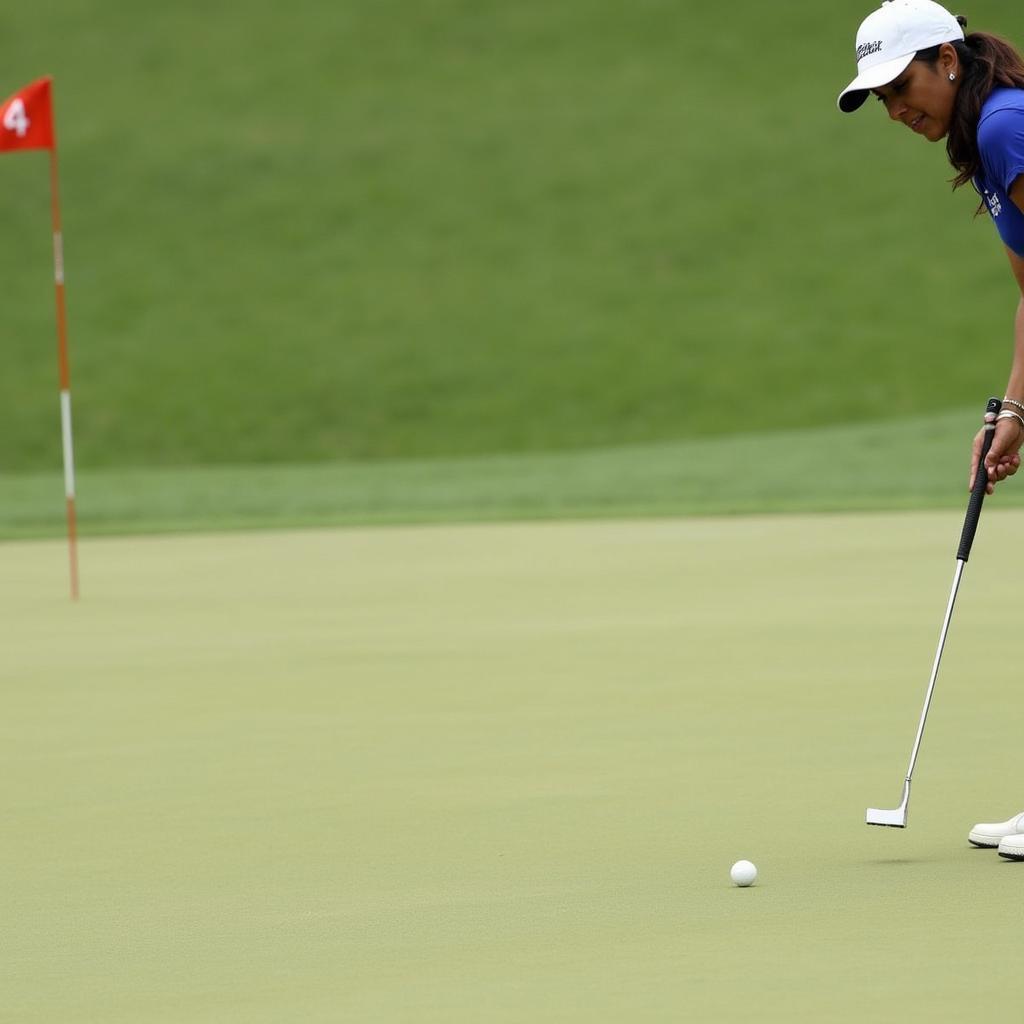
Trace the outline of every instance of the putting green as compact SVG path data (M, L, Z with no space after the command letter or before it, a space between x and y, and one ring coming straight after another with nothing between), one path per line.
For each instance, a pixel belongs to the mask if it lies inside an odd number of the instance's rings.
M67 602L63 546L50 541L4 545L0 613L4 631L0 760L3 961L0 1018L19 1022L542 1021L964 1021L989 994L1017 989L1023 867L966 845L969 824L1024 809L1018 750L1023 697L1016 667L1022 513L988 509L963 584L920 760L907 831L866 828L864 807L896 804L953 571L960 513L371 529L87 541L82 550L83 601ZM733 888L727 870L739 857L756 861L762 874L754 889Z

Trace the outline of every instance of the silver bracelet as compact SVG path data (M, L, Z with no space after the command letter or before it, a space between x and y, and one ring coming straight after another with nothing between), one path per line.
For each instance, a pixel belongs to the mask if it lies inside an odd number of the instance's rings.
M1003 410L997 415L997 420L1012 418L1016 419L1019 423L1022 429L1024 429L1024 416L1022 416L1018 413L1010 410Z
M1008 397L1004 397L1001 402L1005 405L1012 405L1023 413L1024 413L1024 403Z

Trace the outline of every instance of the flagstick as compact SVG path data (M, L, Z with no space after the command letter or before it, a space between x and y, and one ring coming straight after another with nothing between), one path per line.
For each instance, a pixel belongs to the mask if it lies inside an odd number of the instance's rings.
M58 344L61 419L62 423L63 455L69 548L71 598L77 601L79 594L76 509L75 504L75 478L72 435L70 376L65 305L63 243L60 219L56 143L50 149L51 189Z

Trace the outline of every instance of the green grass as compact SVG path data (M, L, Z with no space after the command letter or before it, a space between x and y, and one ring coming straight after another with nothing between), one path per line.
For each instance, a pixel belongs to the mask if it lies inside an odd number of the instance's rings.
M659 0L487 3L310 0L293 6L186 2L145 11L118 0L98 11L78 0L56 0L44 9L13 8L0 39L0 67L9 90L46 71L55 74L64 195L68 296L79 453L83 467L272 463L544 452L868 421L961 406L1005 383L1015 291L991 225L971 220L972 197L949 197L943 152L887 124L876 109L841 118L833 99L853 68L852 37L864 5L843 0L805 16L739 0L724 25L717 10ZM55 465L53 324L45 156L22 153L0 161L4 216L5 371L0 377L0 468L42 471ZM972 23L1021 36L1018 5L990 0L971 10ZM799 53L800 75L767 67L771 59L790 67Z
M886 423L614 448L586 452L358 463L85 471L79 479L80 528L86 535L351 524L508 520L946 507L965 506L969 443L980 409ZM0 538L60 535L65 526L60 477L49 473L0 477L4 500L0 507ZM1016 504L1016 481L999 489L999 504Z
M5 954L0 1016L21 1022L406 1021L600 1021L833 1022L970 1019L983 992L1012 992L1018 980L1019 881L1023 868L966 846L969 825L1021 809L1016 749L1019 700L998 642L1017 630L1017 582L1003 560L1024 527L1020 512L987 514L962 589L920 761L907 832L865 828L864 807L897 799L950 579L958 511L890 515L362 530L90 541L82 547L87 596L75 607L64 598L62 544L44 541L5 546L0 612L5 628L0 778L6 837L0 848ZM730 886L727 868L741 856L756 861L762 877L749 891Z
M2 1019L21 1022L540 1021L965 1021L985 994L1018 985L1019 869L965 846L968 825L1021 809L1011 724L1019 709L998 642L1017 630L1015 576L1004 563L1023 526L1013 483L986 507L944 662L906 833L864 828L864 806L895 801L931 658L966 498L967 450L986 398L1006 381L1015 291L990 224L971 220L972 196L949 196L943 152L888 126L875 108L845 119L834 108L864 4L841 0L808 13L739 0L727 11L648 0L353 2L138 5L60 0L8 10L0 38L1 96L45 72L56 78L79 477L82 601L67 601L45 156L0 158L5 365L0 378L0 620L5 624L0 727ZM1019 4L977 0L971 25L1024 40ZM740 856L759 863L759 885L739 892L726 874Z

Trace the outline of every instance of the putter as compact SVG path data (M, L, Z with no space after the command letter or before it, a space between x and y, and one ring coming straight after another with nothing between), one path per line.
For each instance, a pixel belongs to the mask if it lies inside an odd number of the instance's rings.
M984 468L984 461L992 442L997 415L1001 408L1001 400L992 397L988 403L984 419L985 429L980 458L960 540L953 583L941 630L932 670L903 788L900 805L892 809L867 808L866 824L899 828L906 827L912 777L921 742L958 589L973 542L986 492L988 476Z

